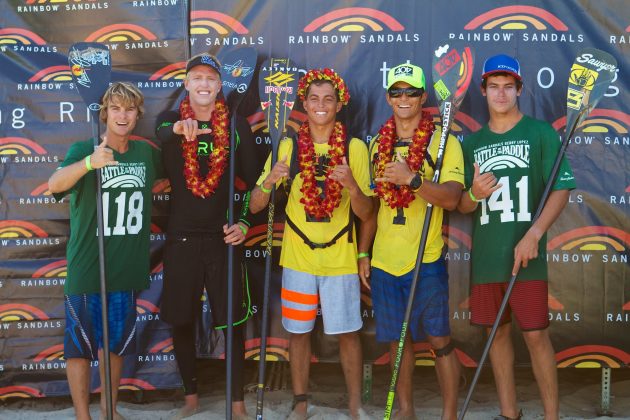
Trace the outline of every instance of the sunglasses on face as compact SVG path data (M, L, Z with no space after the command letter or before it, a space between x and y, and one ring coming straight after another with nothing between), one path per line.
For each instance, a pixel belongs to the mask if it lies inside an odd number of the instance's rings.
M423 93L423 89L419 88L411 87L406 88L390 88L388 91L389 96L393 98L399 98L404 94L410 97L420 97Z

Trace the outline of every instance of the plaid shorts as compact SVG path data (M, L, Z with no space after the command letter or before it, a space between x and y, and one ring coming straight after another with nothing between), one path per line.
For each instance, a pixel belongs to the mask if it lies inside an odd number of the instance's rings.
M64 295L66 322L64 337L64 354L66 359L73 358L83 358L97 361L98 355L98 350L103 347L103 333L101 315L101 304L100 293L89 293L91 294ZM109 352L122 356L136 352L136 291L107 292L108 310Z
M412 341L416 342L425 340L427 335L441 337L450 335L448 297L448 275L443 258L435 262L422 264L420 274L416 288L408 329L411 333ZM376 322L376 339L380 342L390 342L399 340L413 276L413 270L401 276L395 276L377 268L372 268L372 274L371 287L372 299Z

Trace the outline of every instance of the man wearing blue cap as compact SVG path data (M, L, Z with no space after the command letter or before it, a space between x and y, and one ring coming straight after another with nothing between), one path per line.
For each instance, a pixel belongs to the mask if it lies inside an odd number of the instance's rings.
M442 253L444 244L441 236L443 210L455 210L463 189L463 160L460 142L449 135L445 152L440 183L431 182L441 130L435 129L432 117L421 109L427 98L424 73L421 68L410 64L400 64L388 72L386 99L394 114L382 127L370 144L370 154L376 194L374 208L378 209L370 220L362 225L359 246L359 274L364 285L371 290L376 322L376 337L378 341L390 343L390 362L395 360L406 306L420 243L420 238L428 203L433 203L434 209L409 324L410 335L406 340L396 392L399 404L396 419L415 419L412 392L412 383L415 360L412 342L427 340L431 346L443 399L442 419L455 419L457 415L457 398L460 366L450 336L448 294L448 275ZM368 251L374 239L372 261Z
M490 357L498 392L501 413L496 419L520 419L523 413L518 410L513 369L514 355L511 333L511 313L516 318L530 353L533 371L539 387L546 419L557 419L559 414L557 378L555 356L549 335L547 270L546 257L546 232L567 203L570 189L576 188L569 162L563 159L558 177L540 217L532 224L532 219L543 192L560 146L558 133L547 122L536 120L521 113L517 101L523 89L519 61L507 55L496 55L486 60L483 69L481 91L487 99L490 118L488 124L477 132L467 137L463 144L467 192L462 194L458 207L462 213L474 212L472 259L472 285L470 300L472 324L490 328L496 319L510 276L519 273L490 352Z

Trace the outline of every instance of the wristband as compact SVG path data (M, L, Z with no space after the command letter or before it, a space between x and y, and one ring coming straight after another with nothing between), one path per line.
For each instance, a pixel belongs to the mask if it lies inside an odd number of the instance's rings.
M240 224L237 224L237 225L241 230L244 236L246 236L248 231L248 230L249 229L244 226Z
M367 257L369 258L370 256L371 255L367 252L362 252L357 254L357 259L359 259Z
M84 160L85 162L85 166L88 171L92 171L94 169L91 164L91 155L87 155Z
M267 194L271 193L272 189L268 189L264 187L264 183L261 183L259 187L263 193Z
M472 187L468 190L468 194L470 198L473 202L477 202L479 201L474 195L472 192Z

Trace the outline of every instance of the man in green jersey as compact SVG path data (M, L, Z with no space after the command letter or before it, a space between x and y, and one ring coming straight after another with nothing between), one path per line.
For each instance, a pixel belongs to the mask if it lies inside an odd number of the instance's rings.
M107 284L108 318L112 392L115 419L122 418L115 409L124 355L135 353L136 292L149 287L149 241L152 198L151 189L155 180L159 175L160 155L158 150L147 143L139 141L130 141L130 136L143 111L144 98L141 92L131 84L118 82L112 84L104 94L100 117L107 125L99 146L94 148L92 139L75 143L70 148L63 162L49 180L49 190L60 200L66 193L70 193L70 236L67 248L68 271L64 291L66 319L64 342L64 354L67 361L67 375L77 420L89 420L90 372L90 360L103 360L102 335L96 205L96 177L94 169L101 169L101 180ZM105 412L105 393L101 391L101 418ZM99 363L101 378L103 378L103 364Z
M489 327L494 323L510 277L518 272L518 277L509 300L509 307L503 317L490 351L490 357L498 393L501 411L497 419L519 419L522 415L517 406L513 368L514 354L511 336L511 313L516 318L530 353L533 371L538 384L546 419L557 419L559 414L555 354L549 337L547 269L546 256L546 232L567 203L570 189L576 188L569 162L563 159L558 176L540 217L532 224L532 219L542 195L560 146L558 135L549 123L523 115L519 109L517 100L523 90L519 61L506 55L497 55L486 60L483 71L481 89L487 100L490 118L488 124L465 140L463 146L467 192L462 195L457 209L464 213L474 212L472 259L472 286L470 298L472 324Z

